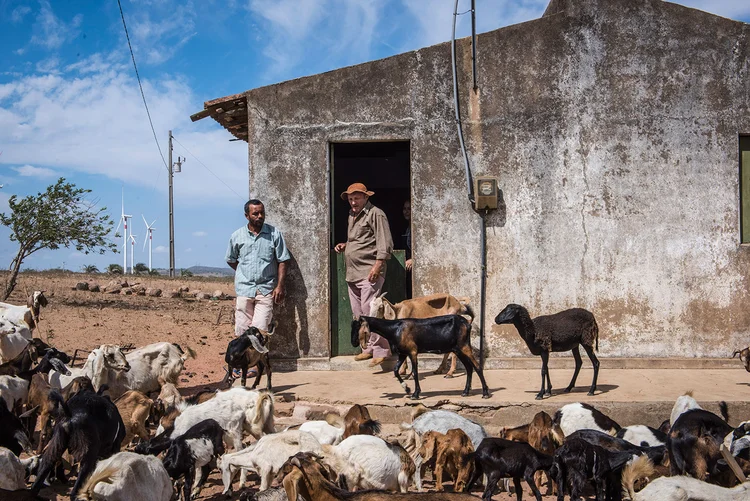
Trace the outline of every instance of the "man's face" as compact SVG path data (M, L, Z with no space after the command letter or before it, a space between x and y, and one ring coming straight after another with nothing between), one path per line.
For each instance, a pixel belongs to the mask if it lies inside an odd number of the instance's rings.
M251 227L257 229L261 228L264 223L265 217L265 210L263 205L248 205L248 213L245 215Z
M359 192L355 192L347 195L348 201L354 214L358 214L363 208L366 204L369 197L363 193Z
M408 221L410 221L411 217L411 205L410 201L406 201L404 204L402 211L403 217Z

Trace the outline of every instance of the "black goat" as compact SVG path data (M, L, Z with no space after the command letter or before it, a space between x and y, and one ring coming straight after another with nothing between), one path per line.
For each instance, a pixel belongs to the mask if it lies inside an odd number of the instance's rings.
M17 376L31 382L31 378L36 374L47 374L53 369L58 372L65 375L71 375L70 371L63 361L55 357L53 353L48 352L40 359L38 364L34 368L17 373Z
M607 489L611 490L617 488L619 484L612 486L606 485L614 480L612 473L622 469L633 456L628 452L613 452L597 445L592 444L580 438L571 438L567 437L563 445L555 453L552 466L549 473L557 485L558 493L558 501L563 501L566 491L570 494L571 501L576 501L580 499L589 480L592 479L595 487L597 501L604 501Z
M183 501L190 501L193 496L197 496L200 487L207 478L215 462L215 458L225 452L223 441L224 431L217 421L210 419L206 419L193 426L184 434L171 441L169 448L163 460L164 467L172 479L176 480L184 476L183 495ZM200 473L196 479L196 472L200 467Z
M269 339L269 335L273 334L276 324L272 322L270 331L265 334L258 328L251 326L240 336L233 339L228 344L225 356L225 361L228 365L228 370L223 382L231 387L233 381L232 370L236 368L241 369L241 385L245 387L248 369L257 365L257 374L252 389L256 388L260 381L262 375L265 371L267 378L267 390L272 392L271 377L272 371L269 358L269 351L266 345Z
M38 351L36 347L33 343L29 343L16 357L9 361L0 365L0 375L17 376L20 372L30 371L32 364L38 362Z
M418 400L421 390L419 383L417 357L418 353L455 353L466 369L467 379L462 396L469 396L473 371L476 370L482 385L482 398L489 398L489 391L482 371L473 354L470 342L471 324L460 315L446 315L423 319L386 320L373 317L363 316L352 322L351 339L352 346L364 346L372 331L388 340L392 347L398 354L398 361L394 370L394 374L408 395L411 392L399 373L399 369L408 357L413 367L415 390L411 397Z
M30 454L33 454L33 448L21 419L14 414L8 409L5 401L0 398L0 447L4 447L10 450L17 456L20 456L22 450Z
M668 437L667 448L669 455L671 475L689 475L700 480L705 481L719 473L719 461L722 457L720 447L727 435L733 432L733 428L718 416L708 411L701 409L690 409L680 415L673 424Z
M512 323L526 343L532 354L542 358L542 387L535 399L540 400L546 395L551 396L552 387L548 368L549 352L557 352L572 351L575 362L574 374L565 392L570 392L574 386L582 364L579 345L583 347L592 362L594 371L593 380L588 395L593 395L596 390L598 374L600 364L594 352L598 347L599 329L593 314L585 309L577 308L567 310L551 315L538 316L532 320L526 308L516 304L508 304L495 318L495 324L505 324Z
M59 461L66 450L75 461L80 463L78 476L70 494L71 500L75 500L80 487L95 468L97 460L106 458L119 451L126 432L123 422L116 407L109 398L84 390L71 397L66 404L58 391L51 391L48 398L56 404L58 417L54 428L52 438L42 454L36 479L32 487L32 492L37 493L41 490L48 475Z
M467 490L470 490L472 486L482 474L487 475L488 480L482 499L490 500L497 485L501 478L509 477L513 478L517 501L521 501L522 493L521 478L525 479L537 500L542 501L541 494L534 480L534 473L541 470L548 472L553 462L553 456L538 451L527 443L511 441L499 438L484 438L475 452L465 455L467 460L473 459L475 463L474 471L470 480L467 484Z

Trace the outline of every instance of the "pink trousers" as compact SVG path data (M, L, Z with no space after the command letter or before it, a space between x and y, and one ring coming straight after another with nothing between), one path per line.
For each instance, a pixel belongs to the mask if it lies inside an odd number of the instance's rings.
M370 305L372 301L381 291L384 283L384 278L382 276L373 284L366 279L356 282L347 282L350 301L352 312L355 317L362 315L370 316ZM390 345L388 341L377 334L371 333L367 346L362 353L371 353L374 358L385 358L391 356Z

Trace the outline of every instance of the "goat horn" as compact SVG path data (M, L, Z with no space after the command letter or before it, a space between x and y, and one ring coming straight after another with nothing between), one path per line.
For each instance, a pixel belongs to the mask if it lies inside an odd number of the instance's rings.
M741 352L740 350L736 350L733 354L731 358L735 358L739 353L741 356Z

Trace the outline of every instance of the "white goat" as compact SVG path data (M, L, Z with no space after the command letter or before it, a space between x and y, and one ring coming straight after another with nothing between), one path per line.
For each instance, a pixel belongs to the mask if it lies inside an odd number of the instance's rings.
M345 428L335 426L326 421L309 421L299 425L299 430L309 433L322 445L338 445L343 439Z
M747 501L750 497L750 480L733 488L727 488L712 484L687 476L675 476L673 477L660 477L652 481L644 488L632 496L632 501Z
M240 487L244 487L246 479L246 469L254 470L259 474L261 481L259 488L261 491L269 488L274 477L289 458L299 452L313 452L319 455L322 451L321 444L309 433L298 430L290 430L264 436L257 443L237 452L224 454L220 459L218 464L222 472L222 479L224 486L224 494L230 493L232 489L232 481L238 469L241 469L240 482Z
M670 415L670 425L673 425L679 416L685 412L692 409L702 409L692 395L692 391L688 391L683 395L677 398Z
M635 445L653 447L666 445L667 436L662 432L653 428L643 425L633 425L621 428L617 434L617 438L621 438Z
M27 468L29 463L37 459L36 457L23 461L18 458L12 451L4 447L0 447L0 489L11 490L26 489L26 484L25 477Z
M245 430L256 439L260 439L263 435L275 432L273 394L251 390L240 387L218 393L212 400L196 405L187 407L175 420L173 430L169 433L169 437L175 438L183 434L194 425L206 419L215 419L225 431L224 440L228 446L238 450L242 447L242 435ZM157 430L158 435L164 430Z
M323 457L325 462L345 478L349 489L376 489L407 492L412 479L420 490L421 483L414 463L404 448L397 444L391 444L378 437L367 435L353 435L344 440L338 446L323 446Z
M195 357L195 352L188 347L186 354L178 344L161 342L148 345L128 353L125 357L131 369L126 372L110 369L107 382L111 397L115 399L129 390L135 390L146 394L160 390L161 386L165 383L176 383L187 359Z
M54 389L61 389L66 387L74 378L81 376L86 376L91 380L92 384L97 392L103 384L109 385L111 371L120 372L130 370L130 366L118 345L103 344L99 348L95 349L91 352L82 368L70 368L71 374L67 376L52 369L49 374L49 380L50 386Z
M168 501L172 498L173 490L172 482L161 461L156 456L144 455L128 452L120 452L106 459L99 461L95 469L85 482L78 494L79 501Z
M587 404L579 403L571 403L563 406L556 412L553 418L553 422L558 424L566 437L579 430L586 429L592 429L615 436L621 428L617 423L597 409Z
M35 291L29 297L26 305L20 306L7 303L0 303L0 364L11 360L21 353L32 338L33 329L37 326L41 307L48 304L47 300L42 291Z
M25 403L28 397L29 381L19 377L2 375L4 376L0 376L0 395L7 405L7 408L12 412L17 402Z

